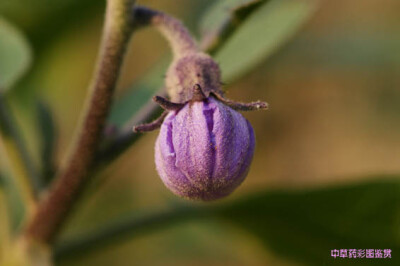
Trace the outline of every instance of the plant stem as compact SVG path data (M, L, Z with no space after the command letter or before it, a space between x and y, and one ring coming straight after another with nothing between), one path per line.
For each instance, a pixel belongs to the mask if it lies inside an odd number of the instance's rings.
M62 224L66 219L84 186L89 176L89 171L92 165L94 157L100 143L105 121L110 108L112 97L123 61L124 54L133 29L132 24L133 19L131 12L135 0L107 0L106 14L105 23L97 68L95 72L94 77L89 89L89 94L80 123L64 167L61 168L55 181L52 185L47 195L39 204L37 212L26 228L25 235L26 236L45 243L52 243Z
M136 6L133 11L135 19L134 24L135 27L139 27L146 26L150 25L156 27L160 32L168 41L173 51L173 54L175 58L191 52L198 52L199 50L197 44L185 26L178 20L173 17L166 14L165 13L140 6Z

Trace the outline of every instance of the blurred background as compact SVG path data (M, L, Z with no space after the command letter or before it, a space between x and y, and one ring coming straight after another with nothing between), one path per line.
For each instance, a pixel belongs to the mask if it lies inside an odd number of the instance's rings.
M327 0L320 2L319 8L294 36L271 56L234 82L224 84L228 97L239 101L266 100L270 105L270 110L263 112L251 112L243 114L252 124L256 132L257 146L253 163L248 177L235 193L223 201L230 201L255 191L282 189L311 189L358 182L378 174L400 173L400 0ZM56 161L61 164L76 126L96 59L103 19L104 1L80 0L20 0L16 1L0 1L0 13L22 29L33 46L34 56L33 67L12 92L13 107L32 154L38 154L36 122L30 115L34 107L33 99L40 98L45 100L53 111L58 133ZM276 255L263 245L257 237L229 223L218 220L195 220L113 244L89 255L63 259L61 265L304 265L291 259ZM76 209L63 235L68 236L100 228L103 224L129 213L163 208L180 201L164 187L155 170L154 159L154 144L158 131L147 134L95 179L84 197L83 203ZM129 90L130 85L136 82L169 53L168 45L159 33L150 28L135 33L131 42L116 97L121 99ZM198 21L214 0L142 0L137 3L167 12L181 19L196 37L200 37ZM163 77L158 75L157 79L161 82ZM245 49L237 53L246 53Z

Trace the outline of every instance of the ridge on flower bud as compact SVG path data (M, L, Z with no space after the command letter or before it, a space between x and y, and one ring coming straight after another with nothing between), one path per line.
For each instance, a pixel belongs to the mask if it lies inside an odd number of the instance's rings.
M213 95L201 100L187 102L181 109L169 112L165 118L155 145L155 158L157 170L164 184L174 193L185 198L199 200L213 200L226 196L232 192L242 183L248 172L253 156L255 145L255 136L251 125L242 115L218 100Z

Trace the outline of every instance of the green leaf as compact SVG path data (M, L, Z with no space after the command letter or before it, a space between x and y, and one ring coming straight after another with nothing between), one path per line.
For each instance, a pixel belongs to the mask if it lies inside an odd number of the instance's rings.
M41 188L49 184L55 172L55 161L54 163L55 155L55 146L57 135L55 122L49 106L40 100L37 104L37 114L38 126L40 141L41 163L42 167L40 184Z
M9 219L10 226L10 230L14 232L20 227L23 221L25 213L25 207L21 198L20 193L18 190L16 182L6 171L5 173L4 161L0 165L2 171L3 171L0 175L0 190L3 195L3 199L2 199L7 206L7 216L4 217L0 216L0 219L5 219L5 218ZM3 156L1 153L0 160L2 156Z
M219 29L228 19L234 15L234 11L243 7L250 6L257 3L262 3L268 0L224 0L222 1L217 1L208 8L205 13L200 22L200 31L203 36L213 32Z
M271 0L262 5L248 17L241 27L240 26L233 35L216 55L215 58L220 64L222 72L222 78L224 82L231 82L235 79L237 79L258 65L285 43L308 19L314 12L319 2L318 0Z
M398 254L400 250L400 182L397 180L392 182L388 181L365 183L365 184L315 190L294 192L287 192L261 193L236 202L219 210L218 215L241 226L261 239L266 247L285 257L301 261L309 265L330 265L334 260L330 255L330 249L392 249L393 254ZM368 260L357 261L369 266ZM395 257L389 260L395 265Z
M306 265L331 265L334 259L330 255L331 249L391 249L393 254L398 254L400 250L400 185L399 176L377 176L375 181L358 184L303 191L266 191L251 195L233 202L203 208L186 206L168 211L147 215L140 217L135 216L112 223L100 230L60 243L56 249L56 257L60 258L72 256L107 245L114 241L136 236L158 229L164 229L172 224L185 222L194 219L198 221L202 219L220 217L223 221L235 224L253 234L261 240L265 247L286 258L302 262ZM373 261L365 259L350 263L362 263L367 265ZM391 263L397 262L398 257L392 256Z
M8 22L4 19L0 17L0 92L8 88L12 87L15 82L25 73L29 66L31 62L32 55L31 54L31 49L27 41L21 32L14 26Z
M0 190L1 192L3 188L4 190L5 185L6 185L4 177L1 175L1 172L0 174Z
M0 183L0 250L0 254L4 254L5 250L6 251L10 241L10 238L9 240L10 235L9 214L6 202L6 197ZM1 180L2 176L0 174L0 182L2 181Z
M36 54L41 54L48 46L53 44L53 40L57 39L69 29L73 27L83 26L86 21L90 20L94 17L102 14L105 5L105 1L91 0L60 0L56 1L48 0L13 0L11 1L0 1L0 14L7 18L25 32L35 50Z
M109 123L116 126L121 127L136 113L148 102L157 91L157 90L163 86L164 74L167 68L168 62L169 61L163 60L137 82L131 86L131 88L121 97L120 97L112 107L111 112L109 118Z
M202 46L208 48L207 50L212 54L222 47L224 43L246 19L249 16L263 4L264 4L270 0L226 0L216 2L211 6L203 17L200 24L200 29L202 36Z

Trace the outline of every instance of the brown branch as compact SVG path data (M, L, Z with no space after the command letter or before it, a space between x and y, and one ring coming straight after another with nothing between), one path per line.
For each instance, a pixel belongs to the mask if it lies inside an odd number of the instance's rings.
M78 197L88 178L88 174L93 162L93 159L100 143L105 121L108 114L114 89L116 85L128 41L132 31L132 8L135 0L107 0L105 24L103 31L103 36L97 68L91 85L84 112L77 132L68 157L64 166L60 171L55 182L51 187L48 194L39 204L38 209L28 224L25 233L26 236L45 243L52 243L62 224L65 220Z

